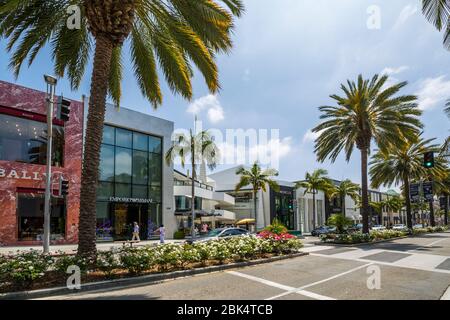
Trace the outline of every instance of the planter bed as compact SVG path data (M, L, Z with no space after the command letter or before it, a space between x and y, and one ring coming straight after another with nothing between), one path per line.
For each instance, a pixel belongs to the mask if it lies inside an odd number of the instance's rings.
M43 281L36 284L28 291L24 291L0 293L0 299L30 299L55 295L70 294L76 294L76 293L109 288L114 289L126 286L134 286L154 284L164 281L174 279L202 274L210 273L262 264L304 256L309 254L302 252L280 255L268 254L253 260L237 262L230 262L221 264L217 261L209 261L204 266L202 263L189 265L189 268L184 270L175 269L164 272L159 272L155 270L132 276L128 272L116 273L112 279L99 272L92 272L82 277L82 284L80 290L70 290L66 287L61 285L65 284L66 279L59 276L51 276ZM52 283L52 287L47 285Z
M355 247L358 246L371 245L385 242L389 242L395 240L397 240L407 238L412 236L404 236L402 237L397 237L388 239L384 239L370 242L350 243L334 242L314 242L314 245L320 245L325 246L329 245L338 246Z

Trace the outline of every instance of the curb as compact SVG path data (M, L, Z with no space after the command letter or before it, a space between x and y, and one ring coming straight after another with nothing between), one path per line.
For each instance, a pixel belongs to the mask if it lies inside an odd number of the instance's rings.
M71 290L66 287L60 287L27 291L6 293L0 294L0 300L21 300L48 297L56 295L69 294L76 294L81 292L85 293L90 291L102 289L118 289L124 286L146 285L155 284L167 280L173 280L178 278L189 277L197 275L217 272L232 269L253 266L284 260L295 258L308 255L310 253L300 252L298 253L250 261L233 263L224 265L220 265L187 270L176 271L158 274L153 274L142 276L95 282L88 283L81 285L81 290Z

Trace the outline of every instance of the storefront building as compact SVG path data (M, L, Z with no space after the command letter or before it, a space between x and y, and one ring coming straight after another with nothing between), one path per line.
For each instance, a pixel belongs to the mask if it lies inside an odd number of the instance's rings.
M0 245L10 245L19 244L28 245L41 243L43 229L45 177L47 142L46 108L45 93L0 81ZM54 195L58 193L59 180L61 176L69 182L68 196L63 197L53 197L52 203L51 226L51 238L54 243L71 243L77 241L78 220L79 212L79 197L81 170L82 146L83 107L81 102L71 100L71 112L70 119L66 122L54 119L52 168L53 172L53 189Z
M102 145L97 207L97 239L110 241L129 238L130 224L137 221L141 227L141 239L154 238L153 231L162 224L166 225L167 236L171 237L176 227L176 220L173 214L173 168L164 163L163 154L170 146L174 123L124 108L117 109L111 105L107 105ZM0 81L0 245L37 245L42 243L47 139L46 108L45 93L5 82ZM88 113L87 102L83 97L83 102L71 101L69 120L64 122L55 118L53 124L52 186L53 190L51 217L51 244L76 243L78 239L78 228L81 172L84 135ZM61 177L69 183L68 194L64 196L59 196L59 182Z

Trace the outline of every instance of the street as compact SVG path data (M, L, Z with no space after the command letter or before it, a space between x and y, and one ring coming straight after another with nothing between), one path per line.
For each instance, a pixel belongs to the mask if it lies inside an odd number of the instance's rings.
M47 299L146 299L151 300L160 299L195 300L199 299L214 300L237 300L241 299L256 300L303 300L307 299L320 300L381 300L386 299L429 300L450 299L450 232L401 239L369 246L352 247L314 246L311 239L307 239L303 252L309 252L308 256L224 272L194 276L150 285L103 290L46 298ZM377 274L379 270L379 289L368 285L370 277Z

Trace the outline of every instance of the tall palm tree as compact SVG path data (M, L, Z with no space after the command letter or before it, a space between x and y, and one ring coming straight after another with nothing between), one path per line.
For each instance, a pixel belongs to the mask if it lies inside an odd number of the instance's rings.
M330 178L328 178L328 171L324 169L317 169L311 173L306 173L304 181L300 181L295 184L296 189L300 188L304 188L304 194L312 193L313 201L313 217L312 224L313 230L316 226L316 195L318 191L322 191L326 192L331 190L332 182Z
M345 217L345 199L348 195L355 203L359 200L360 196L360 188L358 184L354 183L351 180L347 179L339 183L339 185L335 186L332 187L329 193L330 199L337 198L341 199L341 205L342 213Z
M256 161L251 168L247 169L243 167L239 167L236 171L236 175L240 176L240 180L235 187L235 191L238 192L243 188L251 185L253 193L255 225L257 229L257 195L260 190L266 193L268 185L274 192L279 192L280 188L278 183L271 178L278 175L278 171L270 168L263 170ZM265 226L266 224L265 217L263 213L263 222Z
M191 175L191 209L192 217L191 236L195 238L195 221L196 217L195 212L195 183L197 168L198 165L205 162L212 171L215 168L220 157L220 152L212 137L208 131L204 131L194 134L191 129L188 137L184 133L175 134L172 147L166 152L165 159L167 165L171 166L176 158L180 158L182 167L185 168L186 160L189 157L192 170Z
M410 183L415 180L419 180L430 172L423 166L423 156L425 152L436 151L440 148L437 144L430 144L436 139L428 139L426 140L419 136L415 139L410 140L402 146L388 150L378 150L372 158L371 163L370 174L373 188L377 188L382 185L387 186L402 184L403 196L405 200L407 217L407 227L412 229L412 220L410 194Z
M368 218L369 214L368 182L368 157L373 141L381 150L387 150L392 146L401 146L405 140L415 137L422 125L418 117L422 113L415 102L417 98L411 95L398 96L396 95L408 82L402 82L395 85L386 87L388 78L386 75L380 77L376 75L370 80L364 80L361 74L356 82L348 81L347 86L343 84L341 86L344 96L334 95L330 97L336 101L337 106L323 106L319 108L322 113L320 118L326 120L312 130L321 135L316 139L315 151L320 162L329 157L333 163L341 152L345 152L345 159L349 162L355 146L359 149L361 156L361 191L363 226L363 232L368 234L369 230Z
M203 76L210 91L215 92L220 88L214 54L229 51L232 46L231 36L234 16L240 16L243 11L242 0L92 0L2 0L0 4L0 36L8 40L7 50L12 52L10 65L17 77L23 64L27 59L28 65L32 64L39 51L49 42L56 75L60 77L67 75L73 89L80 87L89 58L93 56L93 66L82 173L79 230L79 243L78 254L83 255L95 255L96 249L95 237L96 215L96 187L98 182L100 151L106 100L108 93L116 104L120 104L122 72L123 44L128 41L134 74L143 95L150 101L154 108L163 104L158 69L165 78L171 90L190 100L192 96L191 80L194 74L191 64L195 65ZM68 17L67 10L70 5L77 5L81 11L81 25L79 29L68 29L67 24ZM226 7L220 6L221 1Z

